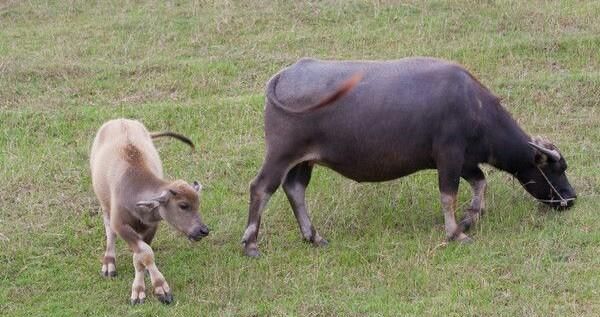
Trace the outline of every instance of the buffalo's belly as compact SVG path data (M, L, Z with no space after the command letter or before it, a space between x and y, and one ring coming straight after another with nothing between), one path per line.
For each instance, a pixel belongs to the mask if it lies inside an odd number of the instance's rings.
M357 182L381 182L393 180L405 176L409 175L420 170L426 169L428 168L414 168L410 169L406 168L384 169L381 169L381 166L361 166L360 169L354 168L347 166L339 166L341 165L334 166L324 163L318 163L319 165L323 165L328 167L342 175Z
M395 150L388 150L366 151L357 147L355 151L339 151L322 156L316 163L327 167L350 179L360 182L379 182L393 180L413 173L422 170L435 168L435 164L429 155L410 155L411 151Z

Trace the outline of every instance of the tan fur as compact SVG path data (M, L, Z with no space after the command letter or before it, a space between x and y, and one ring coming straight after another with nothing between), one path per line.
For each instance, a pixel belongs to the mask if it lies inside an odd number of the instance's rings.
M142 123L134 120L117 119L106 122L99 130L92 145L90 159L93 187L103 209L107 234L107 249L102 269L105 276L114 276L114 240L110 237L116 233L126 241L134 253L133 259L136 270L136 276L132 285L132 303L142 303L145 297L143 281L143 268L149 270L155 291L161 301L169 303L172 299L166 281L154 263L154 253L149 245L160 220L164 219L176 228L189 236L194 235L203 224L198 213L199 199L197 190L185 181L179 180L170 182L163 180L162 165L157 151L152 141L152 136ZM181 204L189 205L189 209L183 211Z
M139 181L151 181L159 185L165 184L161 180L163 173L160 158L153 144L149 133L145 127L138 121L123 119L117 119L105 123L98 132L91 149L90 162L94 190L102 205L110 212L111 200L113 205L126 205L135 204L135 202L121 201L133 198L129 195L120 195L125 191L129 192L127 184L129 180L123 179L124 174L132 167L141 167L137 176Z

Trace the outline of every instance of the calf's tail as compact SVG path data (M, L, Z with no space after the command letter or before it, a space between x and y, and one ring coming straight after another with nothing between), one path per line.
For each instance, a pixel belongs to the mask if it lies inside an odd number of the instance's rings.
M154 139L169 136L167 137L172 137L181 141L187 144L193 149L195 148L194 144L193 143L190 139L183 135L174 132L166 131L164 132L156 132L150 133L151 138Z
M274 77L268 84L267 91L267 98L269 102L289 113L300 114L310 112L331 104L349 92L363 79L363 73L356 73L343 82L333 93L326 97L316 104L300 109L296 109L290 108L282 104L276 97L275 90L277 82L279 79L279 74Z

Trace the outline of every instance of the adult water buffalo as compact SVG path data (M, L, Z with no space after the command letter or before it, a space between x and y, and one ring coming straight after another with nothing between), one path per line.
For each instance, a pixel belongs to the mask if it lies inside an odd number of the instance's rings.
M478 219L484 206L485 178L478 165L486 163L514 175L528 192L538 200L554 207L571 207L577 195L565 176L566 162L556 147L549 142L531 137L523 131L494 95L466 70L457 64L433 58L408 58L394 61L326 61L303 59L278 73L268 83L266 92L265 119L266 154L262 167L250 187L250 201L248 222L243 238L245 255L258 256L257 239L262 211L271 195L281 183L290 202L304 238L318 246L327 243L311 224L305 202L305 190L309 182L314 164L326 166L357 182L377 182L395 179L423 169L437 169L447 239L465 242L471 240L464 232ZM459 225L454 218L460 177L468 181L473 190L473 200Z

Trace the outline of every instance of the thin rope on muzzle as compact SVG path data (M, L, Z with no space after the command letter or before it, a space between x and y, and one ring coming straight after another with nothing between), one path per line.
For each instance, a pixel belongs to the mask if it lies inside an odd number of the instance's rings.
M568 200L569 201L575 200L575 198L566 198L568 199L563 198L561 194L558 191L553 185L542 170L537 166L536 167L544 178L548 184L560 199L561 200L551 199L547 200L541 199L536 199L541 202L548 203L553 203L560 202L560 206L565 208L568 204Z

